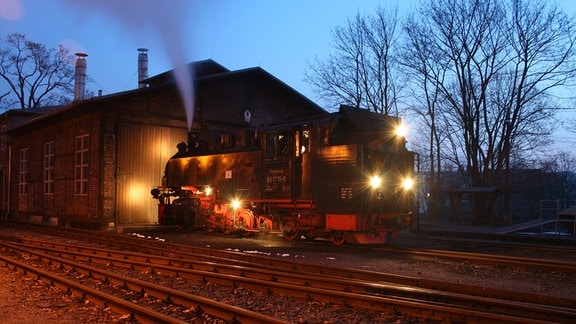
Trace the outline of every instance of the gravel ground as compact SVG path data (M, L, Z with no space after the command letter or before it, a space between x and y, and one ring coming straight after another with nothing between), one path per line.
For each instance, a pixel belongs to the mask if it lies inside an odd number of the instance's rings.
M271 297L264 293L240 288L224 287L209 283L191 283L181 279L166 279L139 273L137 277L159 284L191 293L196 295L231 304L250 310L267 314L291 323L425 323L420 320L398 315L347 308L342 306L279 296ZM130 323L129 318L115 313L86 301L82 301L78 298L67 296L62 291L5 268L0 268L0 317L4 323ZM175 315L190 323L226 323L221 320L212 318L204 314L197 314L187 309L175 308L170 312L179 312Z
M92 303L68 296L58 289L50 287L43 283L0 266L0 314L1 322L5 324L20 324L59 323L66 324L89 323L115 323L122 322L121 316L110 311L101 308Z
M180 233L171 233L162 236L171 241L223 250L230 250L239 252L261 254L301 262L307 262L335 267L360 269L364 270L384 272L421 278L427 278L481 286L533 293L566 298L574 298L576 289L576 275L553 271L545 271L525 269L511 269L506 267L482 265L469 262L458 262L435 258L403 257L397 255L365 253L355 248L348 248L344 246L336 247L326 242L312 242L308 243L296 242L289 242L277 237L255 238L243 238L231 239L227 236ZM530 256L535 258L547 256L546 251L539 250ZM410 246L415 246L413 238L401 238L398 243L402 244L403 240L412 242ZM574 262L574 256L570 256L569 261Z
M217 249L232 250L245 253L258 253L305 262L310 262L339 267L348 267L376 271L383 271L416 277L429 278L528 292L535 292L547 295L573 298L573 293L576 289L576 278L572 275L556 272L539 272L477 265L465 262L457 263L438 260L407 259L383 255L376 256L350 252L346 249L325 245L312 246L296 244L279 239L254 239L240 238L236 240L229 237L212 236L184 233L164 234L164 239ZM0 266L0 317L4 323L127 323L128 319L91 303L67 296L56 289ZM254 310L265 310L269 313L293 323L414 323L420 321L396 315L354 310L340 306L280 297L273 298L258 292L221 287L211 284L187 283L180 280L162 281L162 283L194 294L232 303L244 308ZM223 322L196 315L190 322L195 323L218 323Z

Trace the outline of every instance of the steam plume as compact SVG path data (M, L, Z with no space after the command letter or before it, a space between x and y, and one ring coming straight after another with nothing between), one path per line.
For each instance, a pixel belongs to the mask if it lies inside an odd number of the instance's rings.
M22 18L24 14L24 10L22 5L19 0L0 0L0 18L9 21L17 21Z
M186 113L188 129L191 130L194 108L194 90L192 77L193 73L187 68L186 55L183 45L185 43L184 30L186 14L190 14L190 1L184 0L171 0L167 2L132 0L65 0L67 5L80 9L82 14L97 11L105 14L116 22L123 25L133 33L156 32L174 67L174 74L181 96Z

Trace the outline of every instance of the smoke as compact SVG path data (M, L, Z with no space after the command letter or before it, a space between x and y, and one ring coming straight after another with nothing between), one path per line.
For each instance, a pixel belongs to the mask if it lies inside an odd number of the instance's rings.
M24 14L24 10L22 5L19 0L0 0L0 18L9 21L17 21L22 18Z
M70 7L80 9L80 14L88 14L98 12L106 15L116 23L122 25L137 36L145 36L149 39L150 33L156 33L174 67L174 74L185 109L188 129L191 130L194 110L194 89L192 76L193 72L188 69L184 45L186 41L185 32L185 23L186 15L191 13L190 1L185 0L155 1L129 0L63 0Z

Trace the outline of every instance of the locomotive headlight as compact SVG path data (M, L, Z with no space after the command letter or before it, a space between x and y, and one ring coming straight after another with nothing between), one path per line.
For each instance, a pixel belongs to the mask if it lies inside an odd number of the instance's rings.
M234 199L231 203L232 208L235 210L239 208L240 208L241 205L240 200L236 199Z
M410 178L405 178L402 182L402 186L404 189L405 190L411 190L413 187L414 183L412 179Z
M210 187L206 187L205 190L205 195L208 196L212 194L212 188Z
M382 183L382 181L381 177L377 176L373 176L370 180L370 184L372 188L372 189L376 189L380 187Z
M408 129L404 124L399 124L396 126L395 133L397 137L405 137L407 133Z

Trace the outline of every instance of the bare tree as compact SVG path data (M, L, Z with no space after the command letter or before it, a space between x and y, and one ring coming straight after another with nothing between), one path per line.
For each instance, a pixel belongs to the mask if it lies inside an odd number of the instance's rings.
M442 59L435 57L430 47L432 45L427 35L422 33L426 32L423 28L419 28L414 19L409 19L406 24L405 30L407 34L407 40L402 49L403 62L406 74L415 86L411 88L413 101L411 108L423 125L427 138L423 140L426 144L421 151L429 154L423 154L423 161L430 173L426 178L426 184L427 196L429 200L427 212L431 215L436 215L440 204L436 204L440 199L442 175L442 144L446 142L445 139L450 137L446 131L450 131L441 125L442 118L440 109L442 105L442 97L439 85L443 83L446 69L442 64Z
M317 59L314 63L309 65L309 69L306 73L306 79L316 90L319 95L330 105L346 104L358 108L366 108L378 113L389 114L398 114L398 103L400 84L402 80L396 72L397 61L394 50L397 45L401 30L397 27L399 21L397 9L389 10L378 8L374 16L365 17L358 13L353 19L349 19L345 25L334 28L332 32L334 53L324 60Z
M548 157L541 162L541 168L547 173L552 175L558 187L554 189L558 199L569 200L576 199L576 158L570 152L562 151Z
M412 70L412 75L423 73L417 80L420 89L427 97L439 99L426 102L428 112L422 115L432 119L431 139L439 129L451 130L445 133L447 146L436 155L448 154L454 162L465 161L466 180L474 187L489 186L500 186L510 162L510 157L521 150L532 149L551 131L546 123L555 112L556 106L550 95L551 90L574 79L574 22L556 8L546 3L525 2L520 0L512 1L510 8L501 0L430 0L407 23L405 28L409 41L405 54L405 66ZM486 202L478 200L474 210L478 213L485 213Z
M2 106L6 108L14 108L27 109L50 105L61 104L69 100L70 96L73 92L74 70L72 56L66 48L60 46L56 49L47 49L46 46L29 40L22 34L15 33L7 35L0 45L0 78L6 86L0 95L3 101Z

